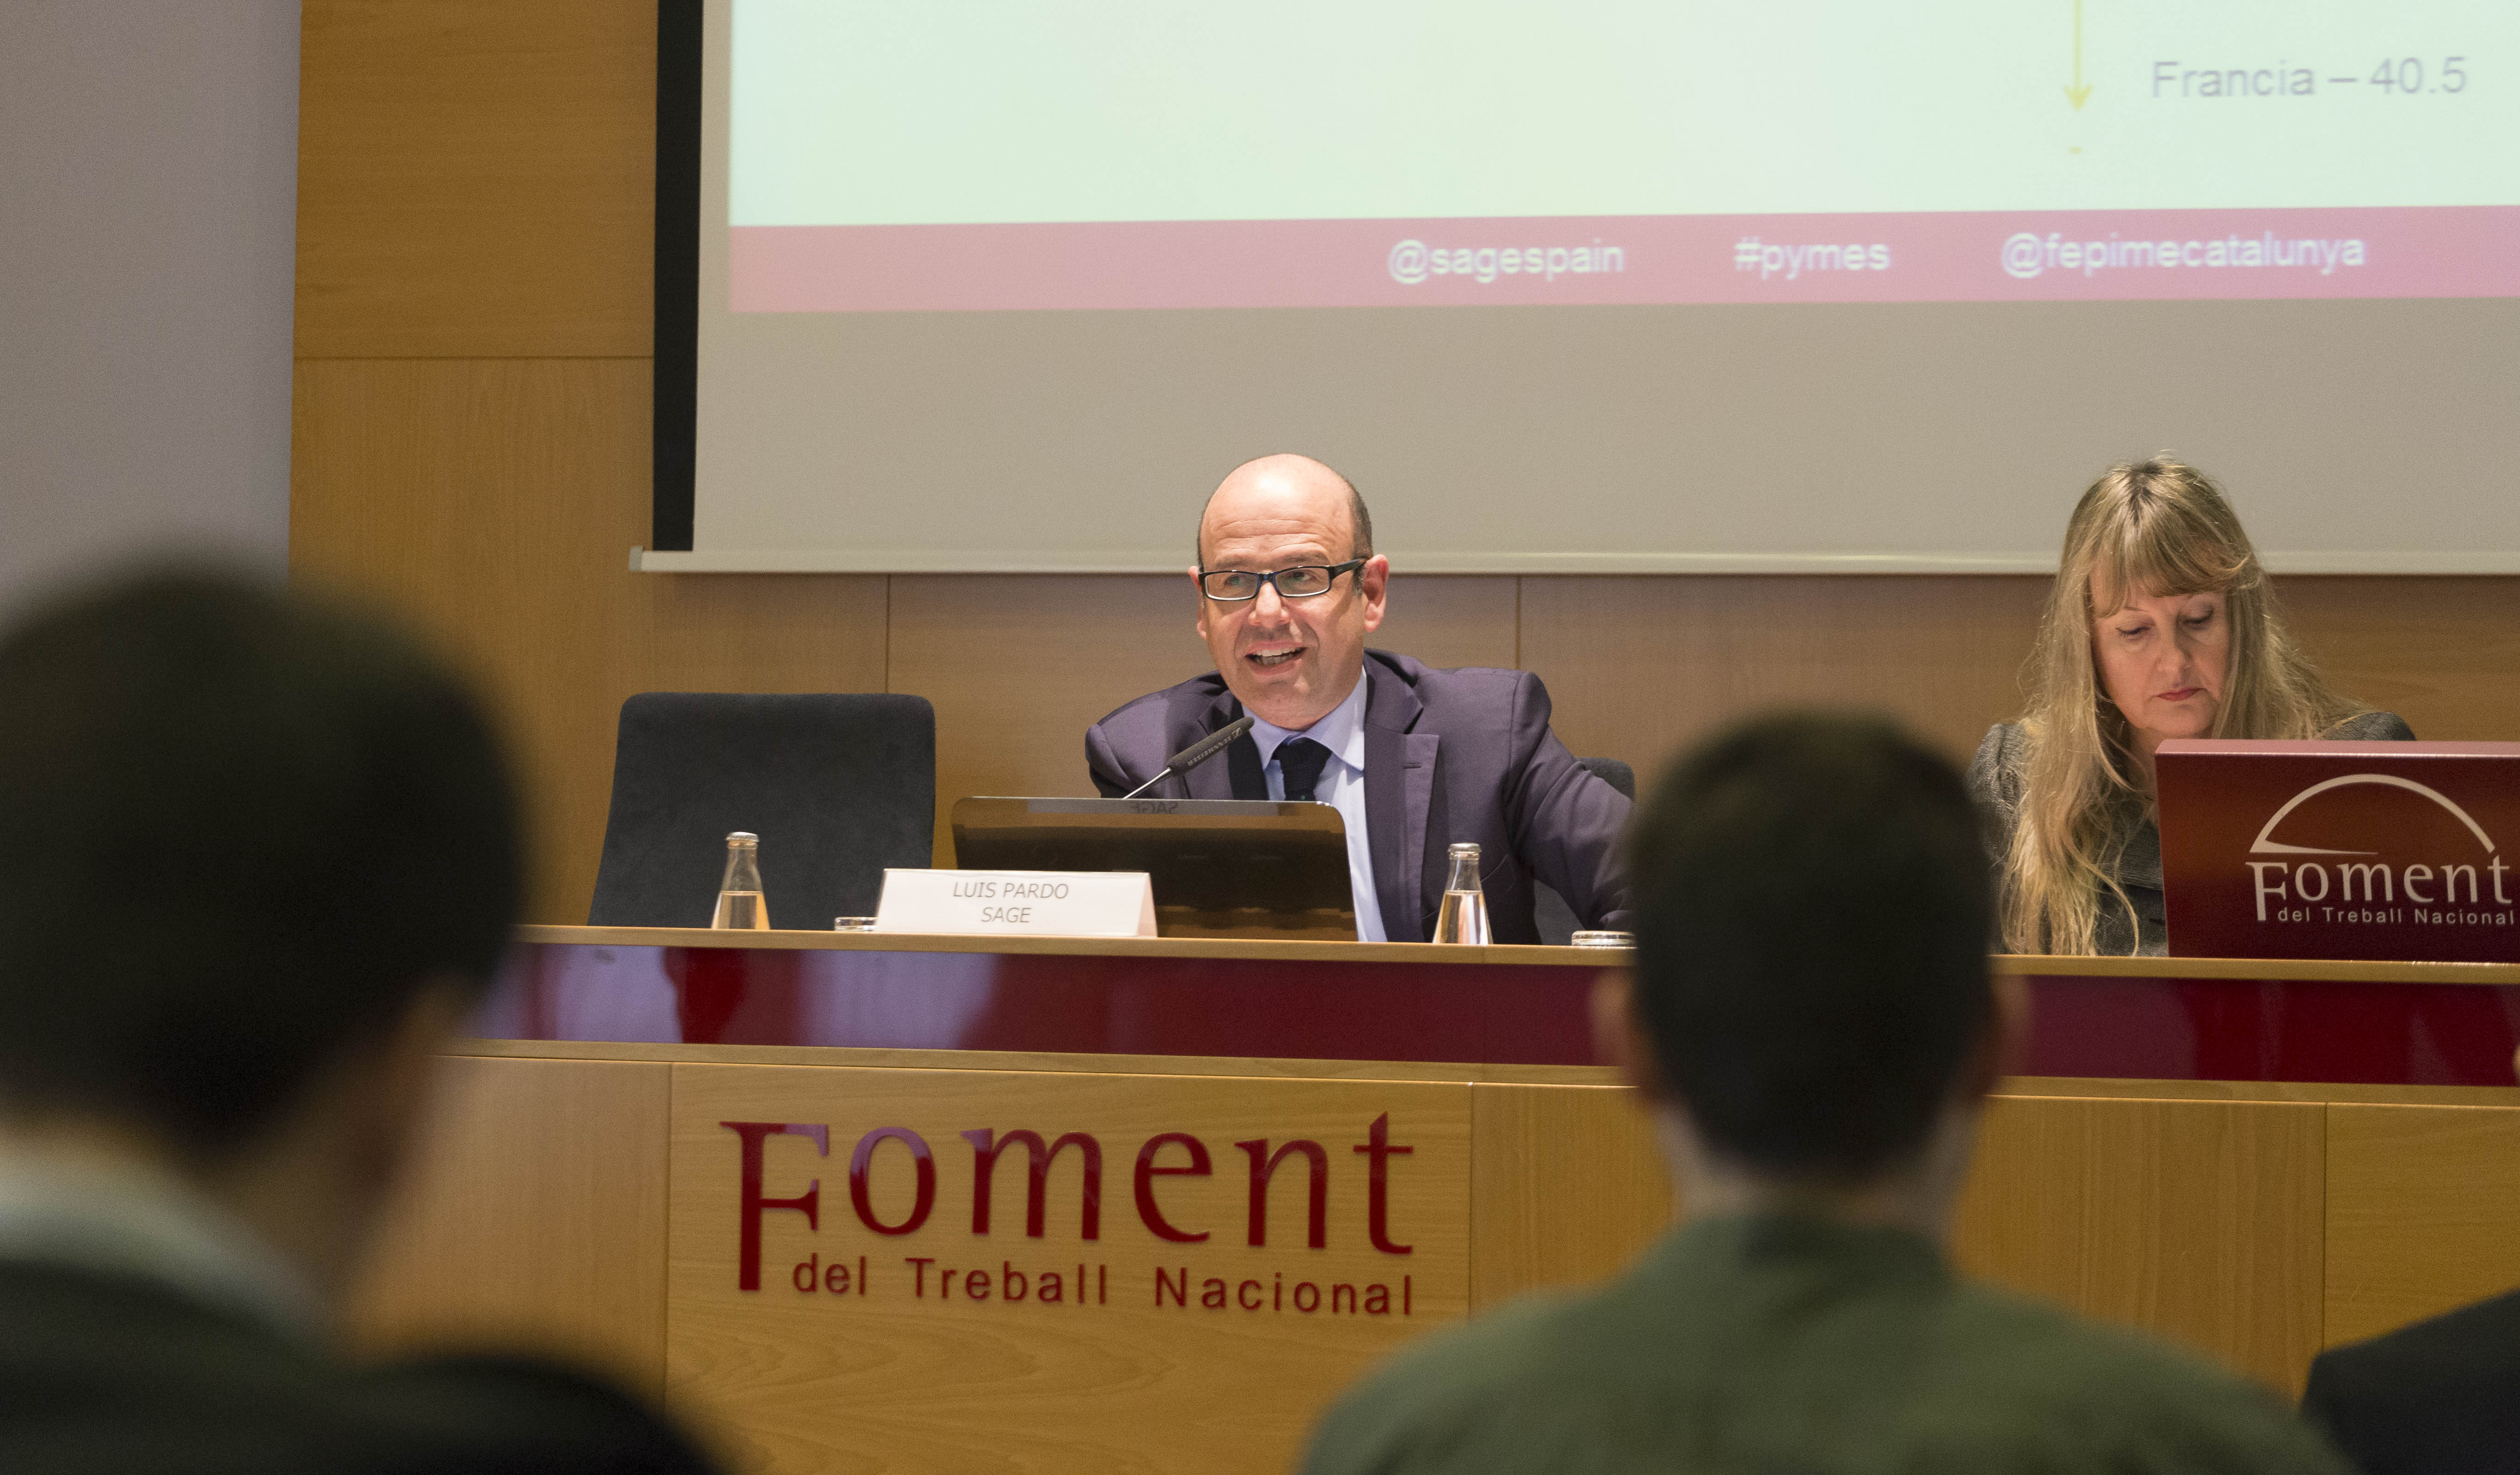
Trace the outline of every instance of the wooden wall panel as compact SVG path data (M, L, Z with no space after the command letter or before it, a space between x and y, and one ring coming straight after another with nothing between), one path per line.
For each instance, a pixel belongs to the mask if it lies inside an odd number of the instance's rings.
M1038 576L1016 579L896 576L890 580L892 622L888 660L893 690L930 698L938 720L937 863L950 864L949 809L954 799L974 794L1091 795L1083 754L1083 730L1114 706L1205 669L1189 623L1185 592L1175 580L1147 577Z
M292 573L376 595L439 635L485 684L518 746L539 847L529 917L582 921L596 857L584 836L600 835L611 746L605 708L617 702L612 676L624 639L635 639L625 556L635 508L626 494L644 475L645 366L635 361L299 361L293 392Z
M2520 1285L2520 1108L2340 1105L2328 1107L2327 1344L2362 1339Z
M2028 651L2047 580L2009 577L1843 576L1564 577L1522 579L1522 664L1543 676L1555 699L1559 735L1581 754L1622 757L1647 776L1676 747L1739 715L1777 704L1868 705L1897 714L1956 756L1965 759L1989 725L2018 710L2017 672Z
M296 336L299 357L648 355L652 345L655 8L651 0L304 0L301 26Z
M1475 666L1519 667L1519 579L1449 575L1395 576L1384 623L1368 641L1370 647L1405 653L1436 667Z
M1975 1169L1959 1211L1954 1249L1962 1269L2028 1294L2051 1298L2087 1315L2137 1326L2213 1355L2288 1395L2297 1395L2323 1335L2324 1106L2318 1103L2005 1097L1989 1110Z
M443 1060L442 1094L420 1161L384 1217L385 1231L351 1307L348 1320L355 1340L370 1347L504 1346L561 1356L608 1370L652 1395L664 1390L667 1141L671 1067L663 1063L465 1058Z
M2422 738L2437 740L2520 740L2520 579L2481 577L2336 577L2283 578L2279 588L2299 636L2342 692L2363 702L2402 714Z
M1482 1310L1531 1290L1599 1281L1618 1273L1670 1225L1674 1215L1673 1187L1634 1093L1624 1088L1481 1084L1472 1086L1471 1307Z
M884 580L868 576L724 576L690 581L630 573L626 551L646 535L648 379L644 360L300 360L294 390L291 565L297 576L343 585L381 600L435 632L485 684L519 747L539 841L530 919L583 922L601 848L619 702L645 690L884 691Z
M2017 718L2023 707L2022 675L2049 581L2036 576L1820 576L1567 577L1522 578L1520 639L1523 664L1545 677L1557 703L1559 734L1581 752L1625 758L1644 773L1679 746L1728 721L1771 705L1858 705L1891 712L1963 761L1993 723ZM2494 578L2300 577L2280 581L2287 607L2302 641L2348 695L2406 716L2421 737L2446 740L2520 740L2520 621L2494 613L2520 597L2520 581Z

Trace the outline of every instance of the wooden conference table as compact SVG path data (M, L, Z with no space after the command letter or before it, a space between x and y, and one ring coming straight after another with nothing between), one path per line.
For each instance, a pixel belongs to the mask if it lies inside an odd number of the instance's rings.
M451 1087L355 1315L373 1344L521 1343L598 1363L671 1400L745 1468L772 1470L1283 1470L1324 1401L1396 1344L1522 1292L1609 1275L1668 1222L1671 1194L1629 1095L1590 1059L1585 996L1604 955L1574 950L1220 941L1024 939L533 927L449 1073ZM2007 959L2035 999L2028 1073L2003 1083L1959 1220L1958 1258L1976 1274L2179 1340L2294 1393L2315 1352L2520 1283L2520 965Z

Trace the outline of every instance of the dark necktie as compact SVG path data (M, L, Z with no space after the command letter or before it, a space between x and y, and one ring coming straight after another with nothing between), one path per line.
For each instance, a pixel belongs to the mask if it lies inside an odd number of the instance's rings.
M1283 778L1283 796L1287 801L1313 801L1321 775L1330 756L1329 749L1309 738L1296 737L1283 740L1276 750L1276 758Z

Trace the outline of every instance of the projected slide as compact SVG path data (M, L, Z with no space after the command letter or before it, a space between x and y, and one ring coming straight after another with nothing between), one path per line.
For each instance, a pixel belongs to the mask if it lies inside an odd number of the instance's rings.
M2520 296L2520 7L2507 0L1954 0L1923 6L1846 0L1762 5L1691 0L1281 0L1265 6L1120 0L735 0L722 129L730 308L741 313L967 309L2482 296Z

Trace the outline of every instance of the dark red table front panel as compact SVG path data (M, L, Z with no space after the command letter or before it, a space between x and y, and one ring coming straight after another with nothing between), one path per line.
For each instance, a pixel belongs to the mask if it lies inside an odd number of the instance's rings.
M1263 960L921 952L728 950L544 944L528 946L485 1010L478 1032L489 1038L1443 1061L1591 1063L1586 995L1595 972L1581 967L1392 962L1289 964Z
M474 1025L488 1039L883 1048L1520 1064L1592 1064L1587 999L1594 972L1586 967L1397 961L1286 963L1272 961L983 953L751 950L533 943L523 947ZM2520 1028L2520 986L2034 976L2033 1042L2024 1074L2100 1078L2509 1086Z
M2520 987L2473 984L2045 976L2033 979L2033 1049L2023 1073L2053 1076L2350 1084L2514 1086L2514 1042L2520 1042Z

